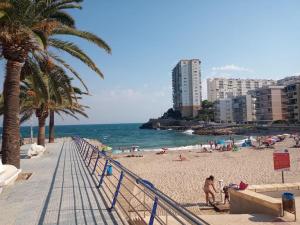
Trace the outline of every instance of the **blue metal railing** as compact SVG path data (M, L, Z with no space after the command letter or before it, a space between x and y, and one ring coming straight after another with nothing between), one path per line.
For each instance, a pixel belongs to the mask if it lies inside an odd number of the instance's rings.
M74 142L87 167L91 170L91 174L97 179L98 184L97 188L103 188L107 197L111 202L111 206L108 210L116 209L116 211L121 211L123 215L125 215L127 222L137 221L138 220L150 225L157 224L195 224L199 225L208 223L203 220L193 213L180 205L175 201L156 188L151 182L143 179L106 154L106 152L101 151L97 148L85 140L79 137L73 137ZM108 170L109 166L113 167L113 173L109 175ZM118 208L115 207L117 203ZM134 192L135 189L138 193Z

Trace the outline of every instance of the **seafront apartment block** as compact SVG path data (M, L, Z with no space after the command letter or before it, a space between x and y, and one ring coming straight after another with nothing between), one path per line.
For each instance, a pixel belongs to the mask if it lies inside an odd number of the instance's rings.
M252 123L257 120L256 119L255 100L251 95L245 95L241 96L237 96L232 98L222 99L216 100L214 103L214 110L215 122L222 123L229 123L233 122L240 123Z
M175 110L179 110L183 117L196 117L201 107L201 98L202 100L201 91L202 91L201 84L201 72L200 67L201 61L198 59L194 59L190 60L180 60L174 68L172 72L173 98L173 106Z
M287 98L286 93L284 89L286 87L282 86L268 86L270 87L265 87L254 90L248 92L255 100L256 118L257 122L270 122L278 120L287 120Z
M256 119L255 99L250 95L245 95L241 96L237 96L232 99L232 105L233 117L233 121L237 123L252 123L257 120Z
M298 83L291 84L286 86L285 89L286 94L287 98L287 116L289 121L292 122L299 122L300 120L300 82L296 82Z
M233 110L232 103L232 98L227 98L229 99L220 99L214 102L214 112L215 122L222 123L230 123L234 122L233 119L233 113L232 108Z
M212 102L213 102L219 99L223 99L235 97L235 96L246 95L248 91L263 87L263 86L276 85L276 81L274 80L260 79L243 79L223 78L212 78L208 79L207 80L207 92L208 100Z

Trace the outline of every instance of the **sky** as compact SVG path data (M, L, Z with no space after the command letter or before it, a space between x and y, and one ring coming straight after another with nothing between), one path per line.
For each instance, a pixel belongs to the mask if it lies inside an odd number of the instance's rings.
M172 69L180 59L188 59L197 58L201 60L202 86L203 97L206 98L206 79L212 77L259 78L277 79L300 73L300 0L254 0L250 1L230 0L150 0L84 0L83 9L72 12L77 22L77 28L93 32L105 40L113 49L111 55L89 43L78 39L74 39L95 61L105 76L105 80L101 79L86 66L66 55L65 59L79 71L89 88L91 95L85 98L82 103L90 106L88 119L82 118L78 120L69 117L57 118L57 124L117 123L144 122L151 118L157 117L172 106L172 97L171 74ZM3 61L0 67L4 70Z

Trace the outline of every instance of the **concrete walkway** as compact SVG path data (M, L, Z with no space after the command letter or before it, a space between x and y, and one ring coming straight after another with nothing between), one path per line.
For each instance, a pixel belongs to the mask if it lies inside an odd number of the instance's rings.
M0 224L6 225L15 224L102 224L100 225L122 224L116 214L107 212L108 207L105 203L100 191L97 189L94 181L91 177L80 156L69 139L63 143L57 143L48 145L47 150L41 158L35 159L21 159L21 167L24 172L31 172L33 173L29 180L16 182L13 186L4 189L0 197ZM21 155L25 155L25 148Z

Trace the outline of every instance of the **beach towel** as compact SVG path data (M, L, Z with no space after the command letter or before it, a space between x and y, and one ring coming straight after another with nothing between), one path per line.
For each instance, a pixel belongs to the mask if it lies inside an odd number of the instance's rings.
M239 186L239 190L245 190L248 186L249 185L241 181Z

